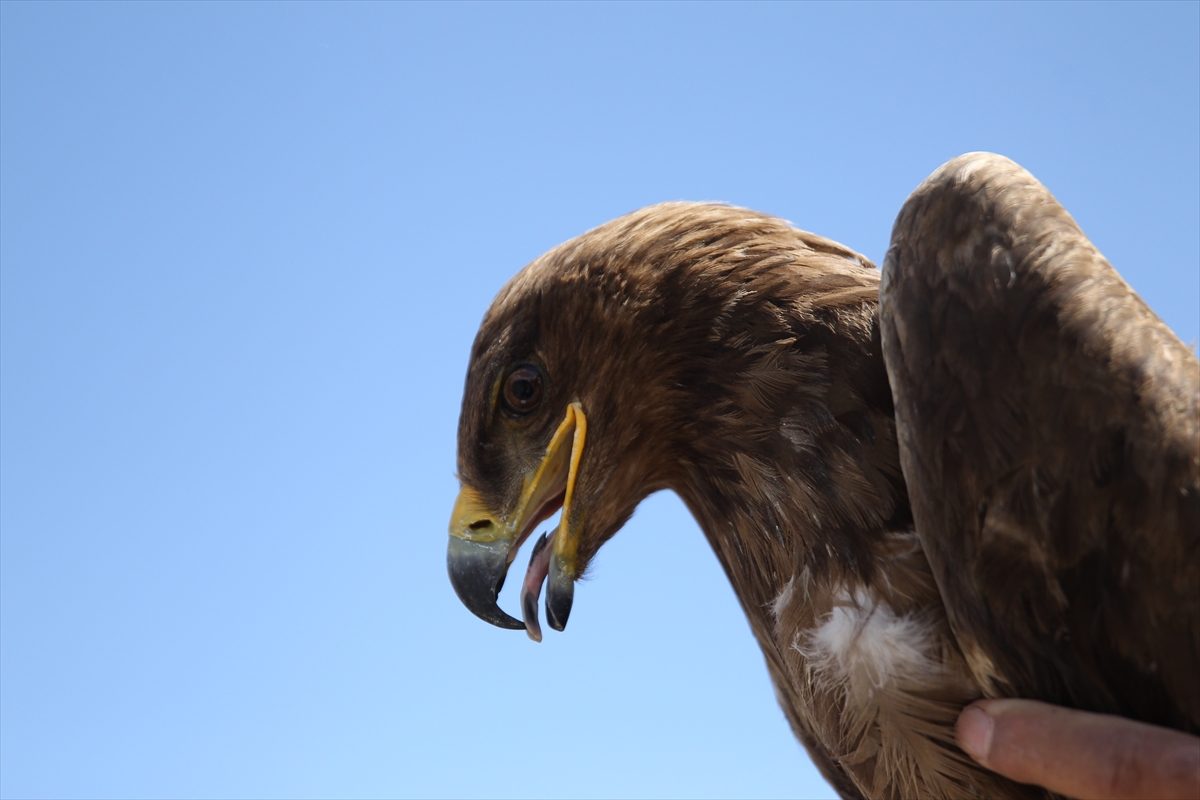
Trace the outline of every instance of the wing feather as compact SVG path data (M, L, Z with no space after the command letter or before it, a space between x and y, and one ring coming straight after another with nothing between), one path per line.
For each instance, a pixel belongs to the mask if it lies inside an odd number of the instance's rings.
M1200 362L1125 283L1048 191L1029 173L1002 156L973 152L945 164L914 192L899 213L883 269L881 292L882 345L895 402L901 457L918 533L930 560L956 636L978 680L993 696L1021 696L1121 715L1192 731L1200 730L1200 493Z

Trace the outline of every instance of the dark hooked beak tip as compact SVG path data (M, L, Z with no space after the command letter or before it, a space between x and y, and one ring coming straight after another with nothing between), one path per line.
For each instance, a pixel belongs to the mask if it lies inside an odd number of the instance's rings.
M503 540L491 542L472 542L451 534L447 552L447 564L450 581L461 602L478 617L498 627L513 630L526 630L524 622L509 615L497 606L497 598L508 569L508 542Z

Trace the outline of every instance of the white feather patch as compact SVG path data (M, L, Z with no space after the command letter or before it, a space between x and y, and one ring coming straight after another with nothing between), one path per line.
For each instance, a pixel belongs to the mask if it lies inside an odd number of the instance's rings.
M850 701L857 704L868 701L874 693L901 681L922 680L939 671L939 661L933 658L936 642L932 624L912 614L897 616L891 608L860 586L852 592L843 588L836 594L834 609L824 617L820 624L799 638L793 647L806 657L823 682L841 685Z
M795 577L793 576L785 585L779 594L771 604L771 612L775 620L778 621L782 613L790 604L793 598Z

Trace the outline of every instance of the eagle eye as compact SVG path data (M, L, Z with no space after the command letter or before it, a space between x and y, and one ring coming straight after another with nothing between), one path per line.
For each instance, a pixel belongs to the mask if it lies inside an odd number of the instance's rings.
M502 391L502 399L506 407L511 411L518 414L526 414L537 408L541 401L543 392L543 382L541 373L535 365L526 364L517 367L505 379Z

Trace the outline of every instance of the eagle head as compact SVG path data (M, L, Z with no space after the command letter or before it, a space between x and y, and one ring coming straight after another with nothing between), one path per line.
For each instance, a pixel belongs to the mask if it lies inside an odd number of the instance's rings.
M552 628L563 630L572 606L574 584L599 548L621 527L644 496L663 488L675 489L693 509L720 492L695 489L699 482L725 481L734 497L747 497L746 481L770 471L770 448L779 448L782 415L800 409L785 425L829 429L824 396L816 409L809 394L824 391L820 381L826 326L805 327L819 314L805 304L817 302L837 325L859 312L864 298L874 298L877 272L858 255L764 214L717 204L665 203L628 214L557 247L526 266L499 293L484 318L471 351L458 433L458 474L462 487L451 518L448 557L449 576L461 600L476 615L502 628L523 629L540 641L537 602L545 581L547 617ZM539 524L562 508L559 526L536 542L521 594L523 622L501 611L496 598L518 549Z
M680 432L671 360L663 355L671 350L655 337L670 336L678 326L656 273L663 264L651 251L662 231L652 230L659 215L644 213L599 228L547 253L524 268L501 291L486 314L472 348L458 432L458 473L462 486L451 520L447 568L460 600L478 616L501 627L527 630L532 639L541 640L536 605L545 579L547 621L562 631L571 609L574 584L602 544L620 528L644 496L669 484L670 445ZM539 524L562 508L561 521L550 537L544 534L535 546L521 596L524 623L499 610L496 598L518 549Z

